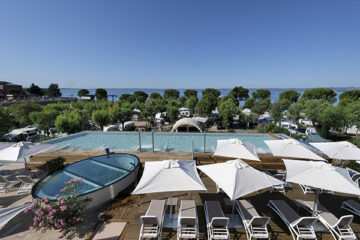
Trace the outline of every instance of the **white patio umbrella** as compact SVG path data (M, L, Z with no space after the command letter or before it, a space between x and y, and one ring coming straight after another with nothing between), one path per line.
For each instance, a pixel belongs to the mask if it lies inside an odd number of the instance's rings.
M24 205L8 208L4 208L0 207L0 227L4 226L7 223L12 219L22 212L32 204L33 203L27 203Z
M33 155L47 150L52 148L56 146L57 145L51 144L34 143L26 142L18 142L0 150L0 163L26 163L25 158L27 158Z
M241 160L237 159L235 160L231 160L223 163L219 163L200 166L197 167L208 176L215 182L217 186L223 190L233 202L237 199L251 193L255 192L259 190L277 185L285 183L250 166ZM233 205L233 212L234 210L234 203Z
M225 140L217 140L217 146L214 155L215 156L229 157L231 158L249 160L260 161L260 160L256 152L255 145L250 143L241 141L238 139L227 139Z
M351 143L347 141L342 141L338 142L327 142L311 143L311 144L325 154L330 158L340 160L360 160L360 150L358 147Z
M293 158L306 159L315 160L326 161L326 160L316 154L306 147L305 145L298 141L294 139L286 139L282 140L268 140L264 141L266 145L270 148L271 151L274 156L289 158Z
M360 195L360 188L352 181L350 176L347 170L343 168L332 165L324 162L312 161L291 160L287 160L283 159L287 172L286 177L286 181L313 187L318 189L316 194L315 205L317 201L320 189L343 193L356 195Z

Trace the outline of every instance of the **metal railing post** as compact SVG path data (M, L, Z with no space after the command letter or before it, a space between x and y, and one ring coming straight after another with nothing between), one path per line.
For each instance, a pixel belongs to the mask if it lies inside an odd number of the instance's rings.
M139 150L141 153L141 131L142 130L138 129L139 133Z
M204 147L203 152L206 152L206 131L204 131Z
M152 128L152 152L154 152L154 128Z

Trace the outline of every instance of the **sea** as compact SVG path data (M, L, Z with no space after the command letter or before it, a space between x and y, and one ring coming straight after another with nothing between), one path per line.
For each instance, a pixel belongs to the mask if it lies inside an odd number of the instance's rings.
M150 96L151 93L156 92L163 95L165 89L152 89L130 88L104 88L107 90L108 96L109 101L117 101L122 94L132 94L136 91L144 91ZM284 92L284 91L293 89L298 92L302 95L305 91L312 88L268 88L271 93L271 102L275 102L278 100L280 93ZM60 88L63 97L77 97L77 92L81 89L77 88ZM352 87L335 88L334 86L333 90L337 93L337 101L340 94L346 90L355 89L360 89ZM225 88L223 89L219 89L221 93L221 97L227 95L231 90L231 88ZM202 95L202 89L196 89L198 92L198 98L200 99ZM257 90L257 88L249 88L249 94L251 98L251 93ZM177 89L180 93L181 97L186 89ZM96 89L88 89L91 94L95 94Z

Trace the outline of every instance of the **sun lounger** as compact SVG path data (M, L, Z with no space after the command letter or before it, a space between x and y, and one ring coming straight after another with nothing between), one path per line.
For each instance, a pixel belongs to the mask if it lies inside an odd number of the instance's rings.
M295 240L302 238L303 239L316 239L316 235L314 230L313 225L318 219L317 217L302 217L297 214L284 200L271 200L268 204L269 207L275 211L288 227L293 238Z
M236 202L236 206L246 231L247 237L249 239L255 238L270 239L267 227L270 220L270 218L269 217L261 216L259 215L254 207L251 203L250 201L242 200L237 200Z
M207 227L207 232L208 238L209 240L216 239L229 239L230 237L228 225L229 223L229 218L225 217L225 216L221 208L220 202L218 201L205 201L204 205L204 209Z
M320 221L327 227L334 238L335 239L357 239L353 231L350 226L350 223L351 225L353 219L353 215L347 215L343 216L339 219L325 208L321 204L317 203L316 212L314 213L318 216ZM314 201L302 201L307 208L312 212L314 207Z
M193 200L182 200L180 205L178 221L177 234L177 238L178 240L183 238L188 239L199 239L199 234L198 219L196 209L195 201Z
M151 202L147 211L145 215L140 217L141 225L139 239L144 238L157 238L160 240L161 238L163 222L164 217L165 213L165 200L151 200Z
M345 209L357 215L358 216L360 216L360 203L352 199L350 200L344 201L341 208Z
M25 175L20 175L15 177L21 182L20 188L19 186L18 193L20 193L31 192L32 188L35 184L36 182L31 178Z
M9 189L20 183L20 181L18 180L11 181L7 180L7 178L3 176L0 176L0 192L2 192L7 193Z
M354 183L356 183L357 186L359 186L360 174L359 173L355 173L357 174L354 174L351 178Z

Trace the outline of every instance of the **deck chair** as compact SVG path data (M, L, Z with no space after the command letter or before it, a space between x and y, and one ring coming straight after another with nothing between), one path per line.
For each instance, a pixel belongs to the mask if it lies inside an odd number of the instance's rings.
M10 181L5 178L7 177L1 176L0 177L0 192L6 193L10 190L9 189L20 183L20 181L18 180Z
M351 178L354 183L358 186L359 186L360 176L360 174L359 173L355 173L357 174L354 174Z
M207 232L208 238L209 240L216 239L229 239L230 237L228 225L229 223L229 218L225 216L221 208L220 202L218 201L205 201L204 206L205 217L207 226Z
M151 200L149 207L145 215L140 217L141 225L140 233L139 235L139 239L146 238L156 238L161 239L163 223L164 218L165 214L165 200Z
M270 200L268 206L282 219L289 229L292 236L294 240L302 239L316 239L316 235L314 230L313 225L317 220L318 222L318 217L302 217L297 214L284 200Z
M18 193L20 193L31 192L32 188L35 184L36 183L33 179L28 176L24 175L20 175L15 177L21 182L20 188L19 186Z
M267 227L269 223L270 219L269 217L259 215L254 207L251 203L250 201L244 200L237 200L236 203L236 207L239 214L242 220L244 227L246 231L247 239L251 240L253 238L270 239Z
M299 184L299 185L302 190L304 194L311 193L315 193L316 191L316 189L306 185Z
M315 213L319 218L319 219L328 229L334 238L335 239L357 239L353 231L350 226L353 220L353 215L347 215L343 216L339 219L325 208L321 204L317 203L317 210ZM313 210L314 205L314 201L302 201L307 208L312 212Z
M344 201L341 208L345 209L353 213L358 216L360 216L360 203L352 199L350 200Z
M180 205L178 221L177 232L177 240L184 238L187 239L199 239L199 232L198 219L196 209L195 201L193 200L182 200Z

